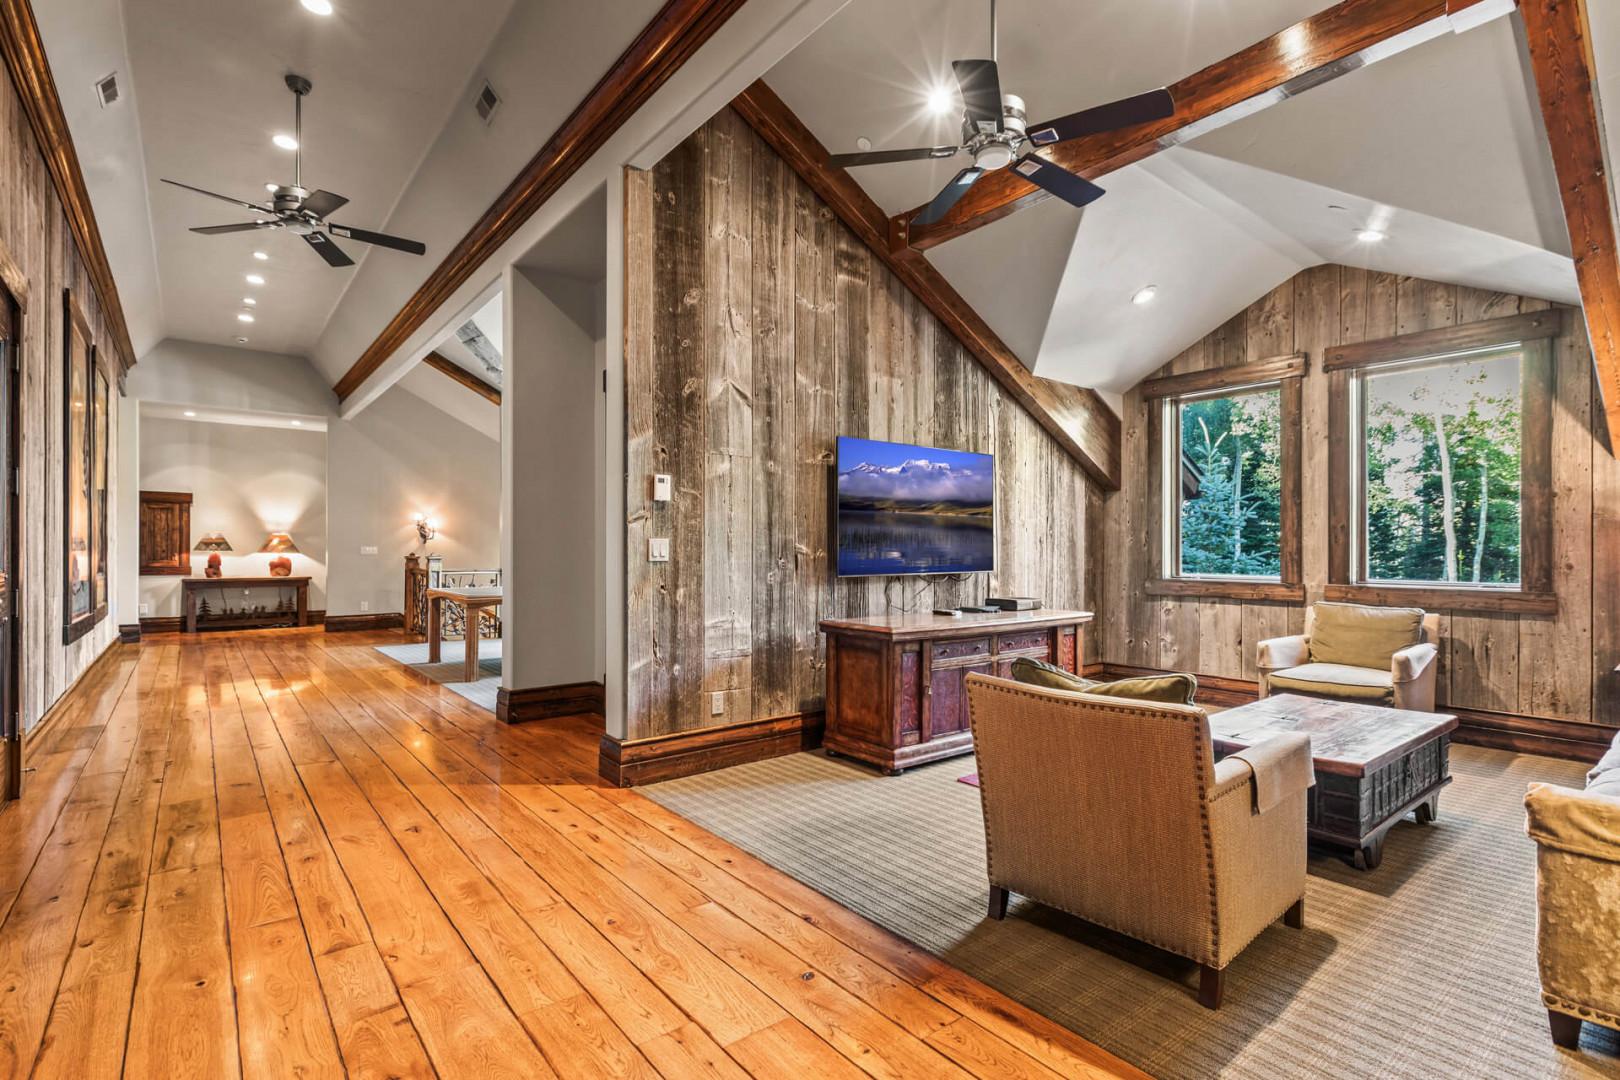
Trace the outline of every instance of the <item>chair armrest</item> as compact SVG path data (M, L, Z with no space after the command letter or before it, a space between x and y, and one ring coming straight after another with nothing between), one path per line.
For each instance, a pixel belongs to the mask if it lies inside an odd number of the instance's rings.
M1413 645L1394 653L1391 662L1392 680L1397 683L1411 682L1421 677L1428 666L1435 662L1438 652L1436 644L1426 642Z
M1301 665L1307 662L1309 657L1309 638L1303 634L1262 640L1258 646L1258 669L1273 671Z
M1594 794L1550 784L1535 783L1530 785L1525 800L1527 815L1527 833L1539 845L1620 865L1620 799Z

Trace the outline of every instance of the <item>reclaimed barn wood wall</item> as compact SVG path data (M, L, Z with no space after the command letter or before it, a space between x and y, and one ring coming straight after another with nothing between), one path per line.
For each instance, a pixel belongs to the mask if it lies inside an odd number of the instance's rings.
M116 388L120 367L110 331L21 102L10 78L0 78L0 131L6 152L0 158L0 243L27 283L27 302L21 318L21 382L19 468L20 546L17 564L20 618L19 694L22 725L28 731L117 636L112 614L72 645L63 646L63 394L63 290L70 288L87 320L114 392L110 395L109 446L116 448L121 397ZM114 592L118 562L116 531L108 521L109 596ZM109 455L109 508L116 505L117 475L115 454Z
M1439 699L1458 708L1547 719L1620 724L1620 576L1620 468L1599 431L1603 417L1584 331L1577 317L1556 341L1553 437L1554 584L1560 606L1556 617L1443 611ZM1296 351L1306 353L1310 367L1304 386L1303 559L1308 598L1320 598L1327 574L1327 516L1328 386L1319 366L1327 347L1545 308L1548 302L1327 264L1303 272L1276 288L1155 372L1155 376L1225 366ZM1138 391L1125 395L1123 491L1109 499L1103 517L1103 584L1097 612L1103 661L1114 664L1190 671L1210 676L1254 680L1257 641L1302 630L1304 605L1146 595L1143 584L1156 572L1149 564L1147 411Z
M825 657L818 620L977 602L988 591L1040 596L1051 606L1084 607L1089 601L1087 523L1097 521L1098 496L1079 468L752 130L728 107L651 170L627 176L627 740L821 710ZM995 453L997 460L998 570L962 581L895 578L836 580L829 552L829 491L835 438L842 434ZM673 473L675 498L665 505L649 499L652 473ZM672 537L672 559L661 565L646 561L648 537ZM722 715L710 715L713 692L721 693Z

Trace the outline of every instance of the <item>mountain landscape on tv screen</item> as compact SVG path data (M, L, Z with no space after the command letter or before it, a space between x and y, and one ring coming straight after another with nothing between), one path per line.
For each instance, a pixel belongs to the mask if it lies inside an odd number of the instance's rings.
M940 574L988 571L994 566L994 460L988 455L847 438L840 440L837 482L837 516L838 570L841 575Z
M954 465L949 462L918 458L887 466L861 461L839 476L838 499L841 508L915 514L990 515L993 510L993 474L986 464ZM981 462L988 461L979 455L971 455Z

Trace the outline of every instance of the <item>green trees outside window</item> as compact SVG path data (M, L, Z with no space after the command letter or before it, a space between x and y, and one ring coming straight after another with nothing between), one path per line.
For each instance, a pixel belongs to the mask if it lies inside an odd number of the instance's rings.
M1512 585L1520 582L1521 402L1521 354L1514 351L1459 357L1362 375L1362 462L1366 474L1362 518L1367 581Z
M1216 397L1178 401L1181 454L1196 480L1181 484L1179 515L1181 575L1281 577L1281 392L1274 387Z

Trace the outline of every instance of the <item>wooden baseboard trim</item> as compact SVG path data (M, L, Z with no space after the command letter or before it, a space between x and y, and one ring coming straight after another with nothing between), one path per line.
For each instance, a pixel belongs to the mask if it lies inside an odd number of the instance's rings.
M1620 728L1608 725L1567 721L1470 709L1440 703L1438 709L1458 716L1459 725L1451 738L1457 743L1586 762L1596 762L1608 749ZM1259 695L1257 681L1197 674L1199 688L1196 701L1201 705L1225 707L1255 701ZM1105 663L1101 666L1104 677L1117 678L1165 674L1163 670Z
M589 713L602 714L604 707L605 689L601 681L586 681L551 686L510 689L503 687L498 690L496 714L498 719L509 724Z
M139 621L138 626L141 634L177 633L183 631L183 619L177 616L172 617L142 617Z
M182 633L184 629L184 618L179 616L141 617L138 624L120 625L120 640L129 643L138 643L145 634ZM326 613L321 610L311 610L308 614L307 626L319 626L327 621ZM231 627L232 632L242 632L260 627ZM395 627L402 624L402 616L393 615ZM134 638L124 636L130 629L134 629ZM338 617L371 619L372 615L351 617ZM262 627L270 629L285 629L285 627ZM356 629L370 629L368 625Z
M110 642L95 660L90 663L57 698L32 728L21 735L22 764L26 767L42 741L58 723L63 715L71 711L77 703L69 700L82 683L102 665L111 661L121 650L119 642Z
M138 622L130 624L118 624L118 642L125 644L136 644L141 641L142 631L142 624Z
M621 788L692 775L734 765L795 753L820 747L824 728L824 713L816 712L755 720L625 742L604 734L599 757L599 775L606 781Z
M402 613L370 613L366 614L334 615L325 614L322 621L327 632L340 632L394 629L403 627L404 618Z

